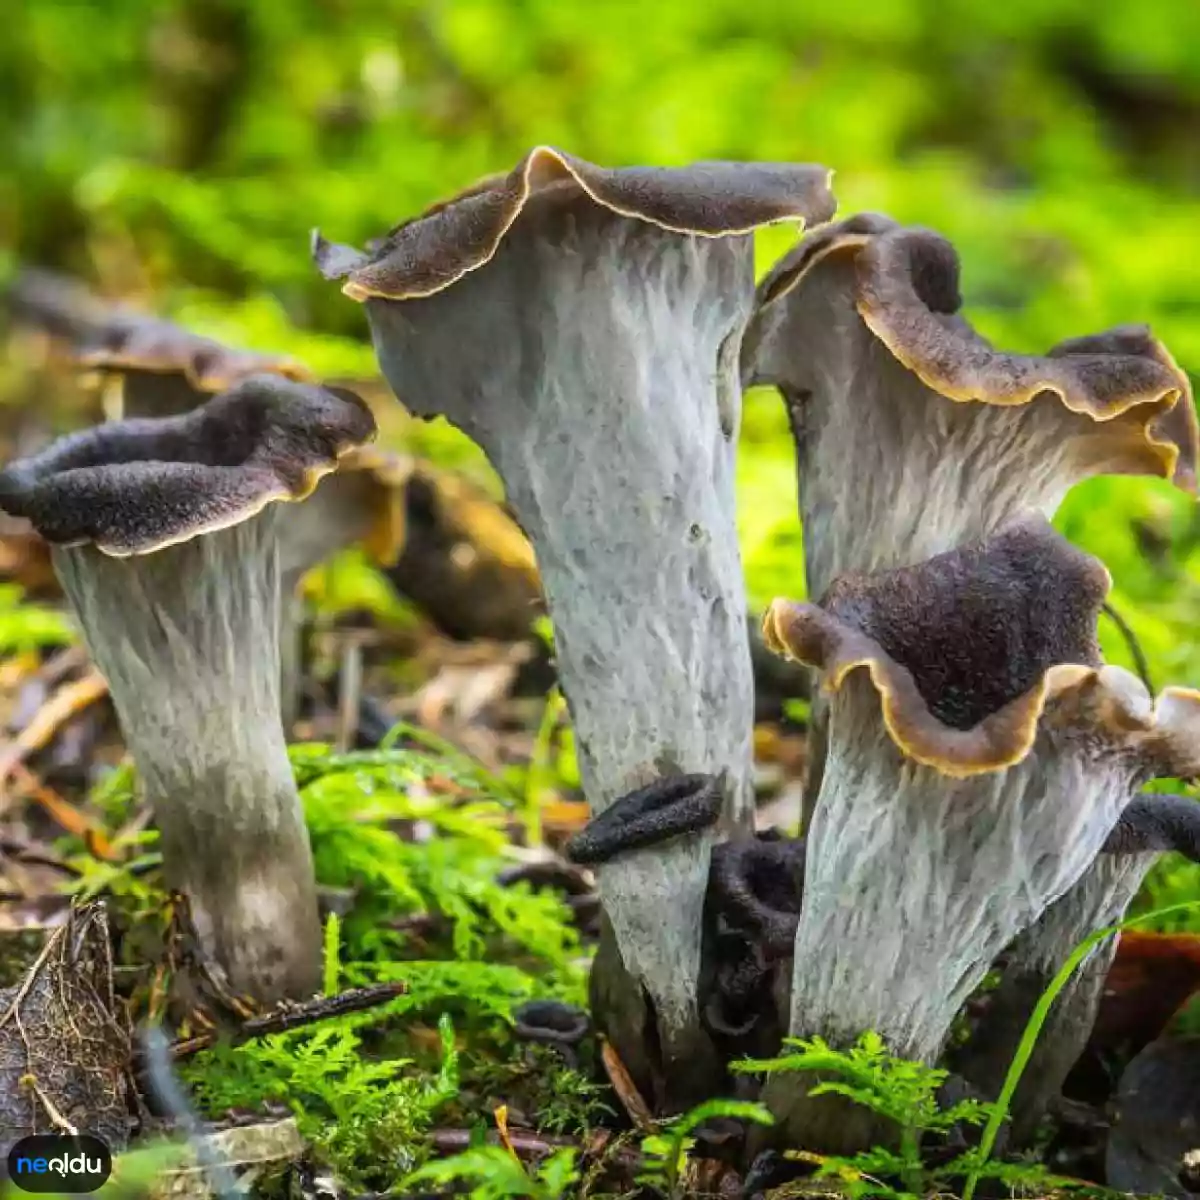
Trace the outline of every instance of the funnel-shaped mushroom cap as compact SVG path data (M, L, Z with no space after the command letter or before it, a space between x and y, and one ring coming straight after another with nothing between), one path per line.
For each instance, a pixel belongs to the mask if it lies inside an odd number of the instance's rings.
M1156 774L1193 774L1200 766L1200 692L1169 687L1154 704L1141 683L1123 669L1101 666L1095 624L1109 585L1108 573L1097 561L1070 546L1041 519L1025 519L989 539L935 557L919 565L870 575L842 575L818 605L774 601L764 620L764 636L770 648L820 670L824 692L836 692L853 672L864 672L878 695L887 732L903 755L957 778L995 771L1021 761L1032 747L1043 712L1050 703L1065 717L1083 713L1131 745L1136 741Z
M254 376L189 414L160 420L136 419L104 425L61 439L36 456L15 463L0 473L0 508L30 520L45 539L58 547L90 543L112 556L145 554L245 521L274 501L304 499L350 448L374 435L375 423L367 407L355 397L269 376Z
M643 221L671 233L715 237L748 233L766 224L784 221L821 222L834 212L828 169L812 165L721 162L697 163L685 168L603 168L544 145L531 150L508 175L490 177L396 228L366 254L326 242L314 234L314 260L327 279L347 279L343 290L354 299L409 300L432 296L490 261L509 230L528 207L594 205L615 215Z
M77 344L92 336L105 317L105 304L76 281L57 273L37 268L27 268L20 271L4 294L4 304L15 322Z
M768 644L818 669L830 703L829 754L809 836L804 906L797 928L792 1033L847 1037L875 1028L898 1053L929 1059L938 1053L953 1016L999 952L1081 878L1141 783L1156 775L1190 775L1200 768L1200 693L1170 688L1154 702L1134 675L1100 663L1094 625L1109 582L1102 567L1067 544L1040 518L1026 518L985 539L912 567L839 579L819 606L775 602L764 626Z
M951 243L929 230L902 227L885 217L865 213L816 232L776 266L759 288L756 312L742 348L744 381L774 384L784 393L800 450L801 496L813 594L819 594L841 571L910 563L993 529L1023 509L1051 512L1073 482L1096 473L1156 474L1194 491L1198 448L1197 422L1187 377L1145 327L1129 326L1062 342L1043 355L1010 354L994 348L960 316L959 261ZM854 462L855 486L847 488L835 463Z

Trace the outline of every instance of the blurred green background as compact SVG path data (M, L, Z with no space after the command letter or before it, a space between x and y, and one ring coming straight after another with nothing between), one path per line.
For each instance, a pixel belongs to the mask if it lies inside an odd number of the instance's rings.
M208 333L254 347L292 351L323 373L373 373L362 311L310 269L306 238L314 225L339 241L360 242L480 174L509 167L529 145L547 141L603 164L676 163L707 157L815 160L834 167L842 213L871 208L939 229L960 247L968 309L986 335L1022 351L1126 321L1150 322L1193 376L1200 370L1200 302L1194 253L1200 220L1200 4L1187 0L1095 4L1085 0L872 0L864 4L781 3L770 0L590 0L103 0L16 0L5 6L0 69L0 255L68 270L109 294L140 301ZM1192 501L1155 480L1096 480L1074 493L1059 518L1063 530L1106 562L1117 581L1113 599L1144 645L1155 682L1200 682L1193 623L1200 610L1200 528ZM792 456L775 396L750 395L741 455L742 525L749 591L755 603L801 589ZM773 229L759 239L763 267L786 248L794 234ZM435 433L429 442L439 453L472 461L453 436ZM1113 660L1129 663L1126 644L1106 621L1105 646Z

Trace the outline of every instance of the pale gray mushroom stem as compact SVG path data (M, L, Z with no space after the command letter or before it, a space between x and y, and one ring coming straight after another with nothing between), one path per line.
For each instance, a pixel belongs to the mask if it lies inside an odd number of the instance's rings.
M1165 852L1174 850L1200 862L1200 804L1186 796L1148 794L1131 800L1100 853L1076 884L1049 908L1033 926L1020 935L1007 954L1003 974L972 1037L955 1059L956 1069L987 1098L997 1097L1036 1003L1071 953L1089 936L1122 920L1146 877ZM1096 944L1057 997L1011 1103L1011 1145L1025 1145L1034 1137L1039 1122L1087 1045L1099 1009L1108 972L1118 949L1117 933Z
M375 434L374 420L359 399L267 375L256 375L187 415L109 423L68 436L0 471L0 508L28 519L52 547L54 562L89 649L108 682L123 732L160 826L167 884L186 894L202 948L235 990L263 1003L309 996L319 982L321 937L311 853L280 721L279 639L285 515L279 505L304 500L345 454Z
M320 935L311 852L280 721L278 661L280 578L277 538L278 506L271 506L247 522L146 555L115 559L90 546L53 549L54 563L94 661L105 678L160 832L165 874L188 897L193 920L206 953L224 967L234 990L268 1000L309 995L319 986Z
M819 670L831 698L828 758L807 843L804 899L796 932L789 1029L793 1036L818 1036L842 1046L871 1029L900 1057L933 1063L941 1051L955 1015L1001 951L1083 876L1132 797L1148 778L1194 764L1200 727L1200 694L1168 689L1155 705L1134 675L1100 664L1094 623L1109 582L1103 567L1062 540L1040 521L1025 521L912 568L840 578L820 606L774 603L766 621L768 643ZM807 1147L833 1151L859 1144L866 1133L796 1081L776 1079L768 1091L788 1130Z
M583 785L594 817L626 794L665 775L726 773L727 823L744 826L750 820L752 685L734 507L734 447L741 417L737 351L754 292L751 229L768 221L830 215L825 170L811 167L716 163L677 170L605 170L541 147L508 176L491 181L395 231L370 260L318 242L317 259L328 276L348 276L347 294L366 302L380 364L393 390L416 414L445 416L482 446L504 482L509 503L534 547L554 628L557 669L573 720ZM600 887L611 931L593 972L593 999L601 1023L638 1081L669 1107L706 1097L720 1071L700 1022L697 996L703 907L712 835L706 832L621 857L598 868Z
M732 821L746 822L752 801L750 776L753 697L733 491L734 449L740 403L734 366L738 331L748 309L752 266L749 239L685 240L592 207L554 212L513 230L489 265L444 294L401 306L370 304L382 367L393 388L417 413L446 415L484 449L504 482L508 501L534 548L554 629L556 672L570 708L583 786L594 815L621 796L663 774L729 771ZM628 856L599 868L599 886L624 967L653 998L665 1059L682 1076L697 1060L700 935L710 838L705 835ZM643 1008L637 988L621 982L607 1000L633 1011Z

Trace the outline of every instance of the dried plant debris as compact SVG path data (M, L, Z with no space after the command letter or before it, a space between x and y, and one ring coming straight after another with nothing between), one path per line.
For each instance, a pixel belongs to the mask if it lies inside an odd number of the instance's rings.
M232 1195L248 1194L263 1187L270 1179L301 1159L307 1150L295 1120L287 1119L235 1127L207 1134L180 1148L182 1163L158 1174L149 1194L151 1200L205 1200L214 1194L210 1170L201 1163L202 1158L219 1158L233 1174L239 1190Z
M130 1037L113 990L113 967L108 920L102 903L75 908L68 921L50 934L41 953L19 985L0 990L0 1157L21 1137L39 1133L84 1131L100 1138L114 1150L128 1141L132 1098Z

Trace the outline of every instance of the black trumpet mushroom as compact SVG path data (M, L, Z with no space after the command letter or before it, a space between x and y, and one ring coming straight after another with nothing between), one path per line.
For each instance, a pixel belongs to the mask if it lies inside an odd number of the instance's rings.
M361 400L267 375L251 377L185 416L113 422L67 437L0 472L0 508L28 519L51 546L54 565L94 661L107 679L118 718L158 824L167 881L187 895L201 944L235 989L264 1003L308 996L319 984L321 935L309 843L281 725L279 642L283 573L280 553L289 502L303 501L349 450L375 435L375 422Z
M1139 789L1151 778L1191 773L1200 743L1200 693L1168 688L1153 702L1136 676L1100 661L1095 620L1110 583L1105 568L1058 536L1040 517L1026 517L985 538L910 567L839 577L818 605L775 601L764 623L769 645L817 669L830 704L829 752L807 839L803 902L796 931L789 1032L844 1045L866 1030L877 1031L894 1054L930 1063L938 1057L955 1015L1000 952L1086 873ZM802 1080L771 1082L787 1124L808 1146L852 1133L824 1126Z
M602 168L555 149L538 146L508 174L491 177L395 228L365 254L315 239L317 266L365 307L382 369L396 395L418 416L444 416L480 444L502 477L512 509L533 544L554 629L557 668L574 723L583 784L594 817L627 793L675 776L722 773L725 826L747 825L750 816L752 683L733 495L734 446L740 422L739 350L754 291L751 231L770 222L822 222L834 211L826 168L791 164L708 162L680 168ZM721 1067L700 1022L698 996L704 897L713 832L701 831L613 857L597 868L608 927L593 974L595 1015L641 1086L670 1108L710 1096Z
M1194 492L1200 444L1189 379L1145 326L1128 325L1061 342L1040 356L998 350L974 330L961 311L960 262L954 247L939 234L868 212L813 231L762 280L742 351L743 383L774 385L783 397L795 441L808 596L818 599L841 573L908 566L987 534L1029 510L1051 516L1072 485L1095 474L1158 475ZM819 784L825 745L825 703L818 697L813 709L811 765L804 809L810 813Z

